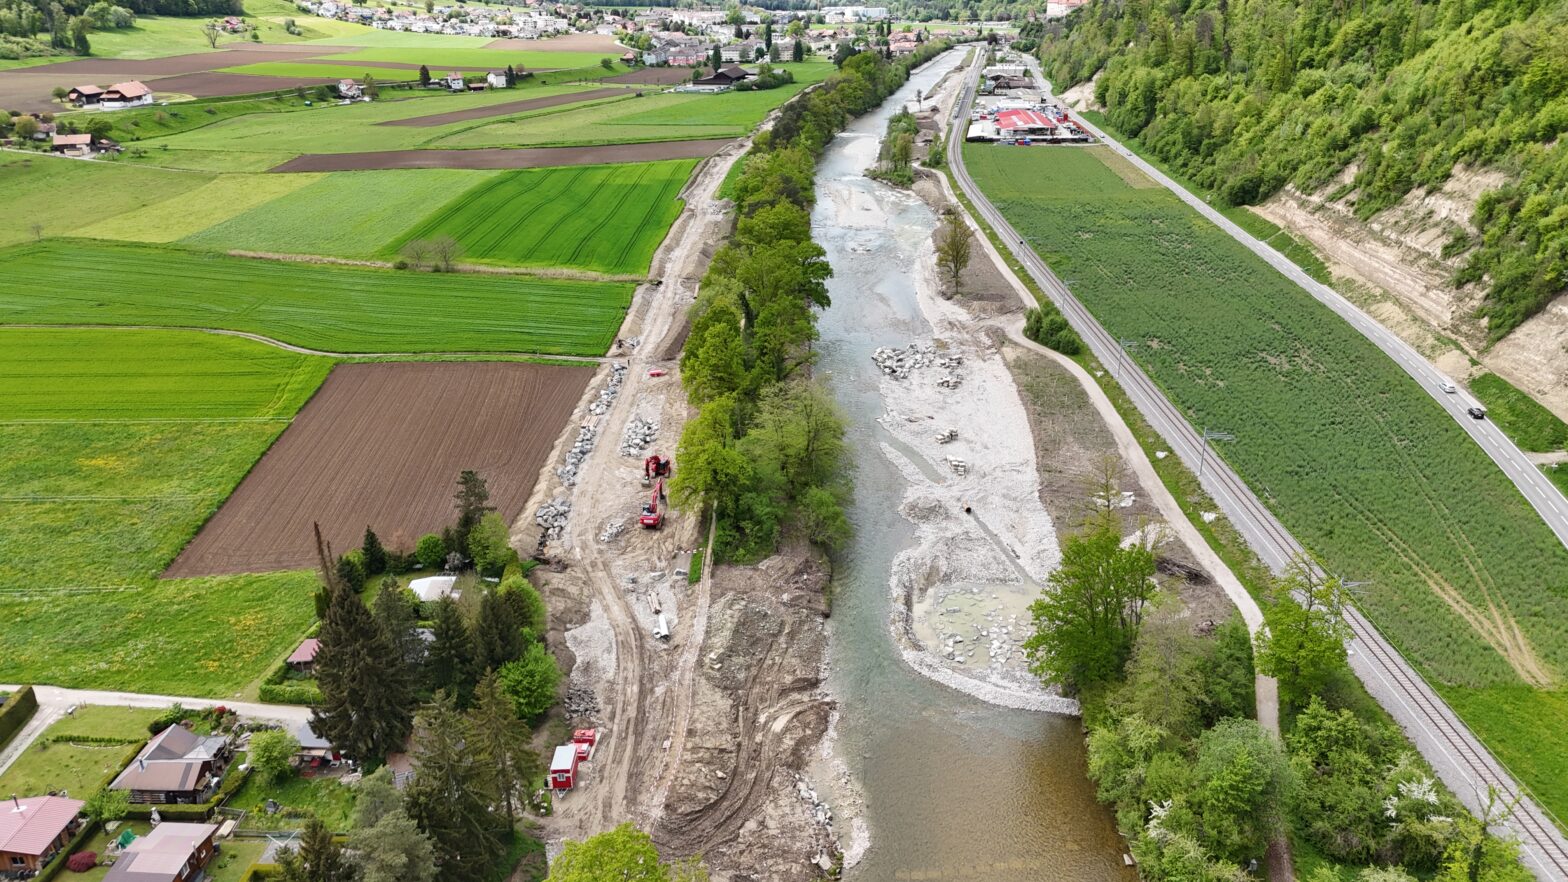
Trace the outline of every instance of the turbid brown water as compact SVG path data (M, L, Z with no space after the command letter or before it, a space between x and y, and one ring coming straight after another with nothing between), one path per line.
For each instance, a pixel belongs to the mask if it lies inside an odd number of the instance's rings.
M851 516L856 534L835 575L830 682L841 708L838 749L864 793L871 846L847 877L852 880L954 879L1126 882L1137 877L1122 865L1122 844L1107 810L1096 802L1087 775L1080 722L1073 718L998 708L927 679L905 664L889 634L889 573L894 556L911 543L911 527L897 511L907 483L882 453L876 419L885 412L871 352L880 346L902 346L930 332L917 307L912 264L927 246L938 219L920 200L865 177L889 116L919 89L926 92L963 57L955 52L923 69L879 110L860 118L830 146L819 166L813 232L835 268L829 286L834 305L822 314L819 369L846 413L857 469ZM841 817L840 836L851 832Z

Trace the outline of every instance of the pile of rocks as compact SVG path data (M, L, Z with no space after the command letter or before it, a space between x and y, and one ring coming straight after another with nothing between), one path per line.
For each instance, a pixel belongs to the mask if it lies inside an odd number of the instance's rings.
M937 386L949 389L957 389L961 384L962 380L957 374L951 373L947 373L937 380Z
M589 411L596 415L601 415L607 412L617 395L626 375L627 368L624 363L612 363L611 368L611 373L605 388L600 391L598 398L589 404Z
M939 444L947 444L957 439L959 431L955 428L948 428L935 436L935 441Z
M827 841L832 850L837 852L837 839L833 829L832 811L818 796L816 791L804 776L796 773L796 791L801 800L811 806L810 811L813 822L824 829L827 835ZM835 863L827 848L818 852L812 863L824 872L831 870Z
M625 427L620 452L623 456L638 457L650 446L657 437L659 430L659 425L657 421L637 418L629 421Z
M579 468L582 462L592 450L597 438L597 426L590 424L586 424L580 428L578 436L571 449L567 452L564 465L556 469L557 474L565 485L569 487L575 485Z
M907 378L912 370L928 366L939 358L933 346L923 346L917 343L913 343L904 348L880 347L872 354L873 362L887 375L897 379Z
M967 461L960 458L950 456L945 458L948 465L955 475L962 476L967 475L969 468Z
M590 687L575 685L569 688L563 700L563 707L569 720L577 721L597 721L601 709L595 692Z
M607 524L604 530L598 537L599 541L603 543L608 543L619 537L625 531L626 527L623 520L617 520Z
M571 507L570 501L563 498L557 498L541 506L536 513L536 522L544 531L542 538L545 541L552 541L560 538L567 522Z

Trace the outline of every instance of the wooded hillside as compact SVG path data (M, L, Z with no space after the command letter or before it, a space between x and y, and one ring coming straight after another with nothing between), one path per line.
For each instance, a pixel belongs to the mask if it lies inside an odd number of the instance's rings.
M1165 162L1235 205L1259 202L1288 183L1309 192L1321 189L1349 166L1354 176L1330 196L1350 200L1358 216L1366 218L1396 203L1412 189L1441 186L1457 165L1499 167L1511 182L1480 199L1474 219L1480 239L1456 227L1444 253L1468 256L1457 282L1481 282L1487 293L1481 310L1494 340L1514 329L1568 286L1568 93L1568 4L1546 0L1164 0L1094 0L1064 20L1046 25L1040 52L1057 91L1101 73L1095 92L1113 127L1140 140Z

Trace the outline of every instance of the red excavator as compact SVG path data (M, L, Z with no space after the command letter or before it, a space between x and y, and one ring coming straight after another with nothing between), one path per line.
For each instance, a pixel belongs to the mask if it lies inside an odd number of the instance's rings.
M645 458L643 482L644 486L651 486L654 480L669 477L672 469L672 459L662 458L656 453Z
M661 503L667 502L662 477L657 483L651 498L643 507L639 519L639 524L646 529L658 529L662 526L663 514Z

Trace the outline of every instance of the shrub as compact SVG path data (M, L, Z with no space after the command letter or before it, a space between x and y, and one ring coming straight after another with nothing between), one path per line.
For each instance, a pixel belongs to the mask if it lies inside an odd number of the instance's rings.
M253 733L249 743L248 758L255 773L261 776L262 780L270 782L282 779L292 770L292 761L300 746L299 742L292 734L280 729L273 729Z
M4 747L14 734L21 729L37 710L38 704L32 686L24 686L8 698L0 707L0 748Z
M421 565L427 569L439 569L445 561L447 553L446 545L441 536L434 534L427 534L420 539L416 546L415 555Z
M1025 335L1032 340L1070 357L1082 353L1084 348L1082 340L1052 304L1027 310L1025 324Z
M80 851L69 856L66 865L67 869L76 873L84 873L96 866L97 858L96 852L90 851Z
M152 720L148 725L149 733L155 735L172 726L188 718L192 713L177 703Z
M554 658L541 643L534 642L529 645L521 658L504 665L497 674L503 691L512 701L519 716L526 719L540 715L554 703L556 687L561 674Z
M104 788L95 793L86 800L83 809L86 815L96 821L103 822L123 819L128 813L130 808L130 796L129 791Z

